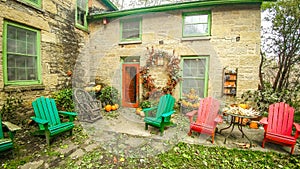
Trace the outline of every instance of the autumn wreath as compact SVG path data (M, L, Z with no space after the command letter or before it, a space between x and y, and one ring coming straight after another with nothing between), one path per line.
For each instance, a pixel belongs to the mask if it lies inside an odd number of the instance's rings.
M147 48L147 52L148 58L144 67L141 68L141 72L140 72L142 80L143 92L143 100L148 100L150 96L155 97L160 97L162 93L163 94L172 94L176 86L181 79L180 74L180 59L175 56L175 50L173 50L173 54L170 54L166 52L158 50L154 50L153 46L151 49ZM168 61L164 64L163 65L168 75L168 79L165 86L161 88L162 87L157 87L154 82L155 79L151 76L150 71L150 67L157 65L159 59L165 59Z

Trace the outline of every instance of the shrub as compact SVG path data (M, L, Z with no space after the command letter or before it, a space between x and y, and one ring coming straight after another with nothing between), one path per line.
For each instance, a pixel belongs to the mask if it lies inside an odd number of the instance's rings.
M109 104L119 104L119 94L118 90L114 87L110 86L108 86L104 87L101 91L101 93L98 98L99 100L100 98L100 101L106 105Z
M67 89L58 90L60 91L54 93L53 96L54 100L55 99L57 106L62 108L63 110L72 112L73 110L74 112L74 103L72 98L73 96L73 90L69 88L65 88Z

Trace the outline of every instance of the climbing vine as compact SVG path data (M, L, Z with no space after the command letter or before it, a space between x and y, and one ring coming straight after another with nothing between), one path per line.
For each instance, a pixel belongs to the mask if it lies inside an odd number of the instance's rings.
M143 90L143 100L148 100L150 96L158 97L162 94L172 94L176 86L180 81L181 80L180 73L180 60L175 55L175 51L174 49L172 54L170 54L166 52L158 50L154 50L153 46L151 49L147 48L147 54L148 58L144 67L142 67L140 74L141 74ZM168 79L165 86L161 88L156 86L154 80L155 82L155 80L150 73L150 68L158 64L159 60L167 60L167 63L162 62L166 72L168 76Z

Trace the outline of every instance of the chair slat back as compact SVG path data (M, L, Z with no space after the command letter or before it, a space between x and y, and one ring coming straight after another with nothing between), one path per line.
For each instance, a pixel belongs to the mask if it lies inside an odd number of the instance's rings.
M198 111L198 115L196 121L197 124L204 124L210 126L212 126L214 123L214 121L217 116L219 109L220 105L219 101L211 97L208 97L200 100L200 105Z
M294 113L295 109L287 104L283 102L279 102L281 103L276 103L272 104L269 106L268 123L267 132L283 135L291 136L293 124L294 117Z
M159 119L163 118L161 117L163 113L166 113L172 111L174 109L175 99L172 95L168 94L165 95L160 97L160 99L157 110L156 114L156 118ZM169 119L164 120L166 121Z
M33 105L34 112L36 116L37 117L41 119L47 120L50 123L47 123L51 126L53 126L61 123L58 113L58 112L55 101L54 99L46 98L42 96L43 97L38 98L34 101L32 103L32 107Z

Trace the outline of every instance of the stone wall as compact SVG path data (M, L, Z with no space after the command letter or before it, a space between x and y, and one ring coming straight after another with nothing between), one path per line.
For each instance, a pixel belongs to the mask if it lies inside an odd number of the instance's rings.
M0 1L0 37L2 38L3 24L4 20L8 20L27 26L32 27L41 31L41 51L42 85L28 86L4 86L2 67L2 60L1 58L0 71L0 90L0 99L3 101L9 92L21 91L25 101L30 103L35 97L42 95L48 96L53 92L66 87L71 86L71 77L67 76L66 72L69 70L73 71L76 60L80 52L80 48L85 45L85 38L87 38L88 33L76 28L75 27L75 12L76 0L43 0L41 9L34 7L22 2L21 0L16 1ZM2 40L0 42L0 46L2 46ZM2 47L0 53L2 56Z
M258 80L259 50L260 48L260 5L233 5L231 6L222 6L207 8L203 8L180 11L175 11L160 13L151 13L128 17L142 17L142 43L130 44L120 44L120 18L110 19L107 25L103 25L100 21L94 22L89 25L92 31L90 35L89 44L89 48L83 58L84 64L89 65L88 72L92 72L87 81L93 81L97 75L106 83L115 86L121 91L121 65L120 58L123 56L141 56L141 66L145 65L146 55L146 48L151 47L168 52L175 50L175 55L179 57L184 56L209 56L209 74L208 95L218 98L222 98L222 84L223 80L222 73L224 67L228 67L238 68L237 96L239 97L244 91L257 88ZM203 10L211 10L212 14L212 20L211 37L194 39L191 38L187 39L182 39L182 12L200 11ZM152 72L153 76L157 77L161 77L160 72ZM179 98L179 85L174 96ZM159 84L160 79L157 79L157 84ZM158 43L163 40L163 44Z

